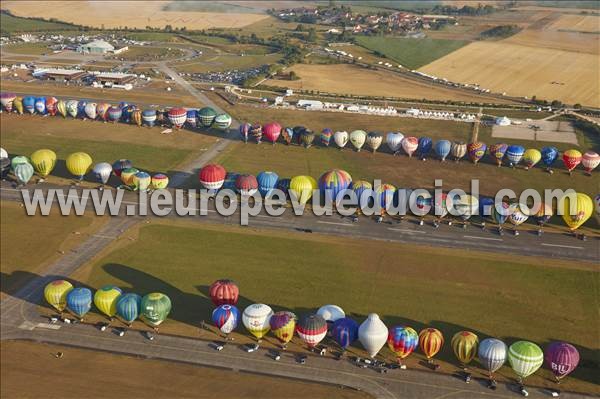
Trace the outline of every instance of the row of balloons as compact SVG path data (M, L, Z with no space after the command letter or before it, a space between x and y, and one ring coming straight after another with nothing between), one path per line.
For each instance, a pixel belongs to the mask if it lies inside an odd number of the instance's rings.
M457 162L467 155L471 161L476 164L484 157L488 148L484 142L473 142L468 144L458 141L440 140L434 143L430 137L420 137L406 136L399 132L390 132L385 137L385 143L395 156L401 149L411 158L414 154L425 161L432 151L444 162L449 155ZM275 144L281 135L287 144L295 143L309 148L315 140L315 132L303 126L289 127L282 127L278 122L271 122L264 125L246 123L240 124L239 131L243 141L247 143L250 136L254 137L259 144L263 138ZM497 165L501 166L505 157L511 167L515 167L522 161L527 169L532 168L541 161L546 165L549 170L559 156L559 152L557 148L549 146L541 149L526 149L519 145L510 145L502 143L497 143L489 147L489 155ZM383 143L383 134L376 132L366 132L362 130L355 130L349 133L345 131L338 131L334 133L332 129L324 128L320 135L321 144L328 147L332 139L340 149L345 147L349 141L358 152L365 145L375 153ZM562 159L566 169L570 172L581 163L588 174L600 164L600 155L591 150L582 155L577 149L571 149L563 153Z
M444 344L444 335L436 328L426 328L418 333L410 326L396 326L388 328L376 313L371 313L361 325L346 315L342 308L336 305L325 305L318 309L316 313L305 315L298 319L294 313L287 311L274 312L269 305L256 303L246 307L241 315L242 323L249 332L258 339L263 338L270 330L284 348L291 341L295 332L309 348L316 347L328 334L344 351L358 339L371 358L375 357L385 345L395 354L399 362L408 357L418 345L430 363ZM467 331L461 331L452 336L451 347L460 364L465 367L477 356L485 369L489 371L491 377L507 360L519 378L524 378L536 372L542 364L544 354L537 344L526 341L518 341L507 347L505 343L495 338L488 338L480 341L475 333ZM216 307L212 313L212 321L221 332L227 335L236 330L240 317L240 313L236 306L239 296L239 288L231 279L216 280L209 288L210 299ZM566 376L575 369L579 361L579 353L575 347L565 342L555 342L546 348L546 362L558 380Z
M54 97L41 97L27 96L22 98L13 93L3 92L0 96L0 101L3 109L7 112L23 113L67 117L95 120L107 122L121 122L152 127L157 123L163 125L168 122L175 128L180 129L186 124L191 127L215 128L223 130L228 129L232 122L232 117L225 113L219 114L211 107L205 107L198 110L175 107L165 110L147 109L143 110L132 104L121 102L117 105L113 105L103 102L98 103L84 100L60 100Z

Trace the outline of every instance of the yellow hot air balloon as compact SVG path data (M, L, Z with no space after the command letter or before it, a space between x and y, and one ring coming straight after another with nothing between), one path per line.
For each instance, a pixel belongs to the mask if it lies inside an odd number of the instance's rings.
M133 183L134 185L133 179L136 174L140 172L137 168L131 167L130 168L126 168L121 171L121 173L120 177L122 181L125 185L134 188Z
M461 365L465 366L472 361L477 353L478 343L478 337L474 333L467 331L461 331L454 335L451 341L451 345L454 353L458 360L460 361Z
M23 108L22 97L16 97L13 101L13 106L18 114L22 115L23 113Z
M525 169L528 170L533 167L540 161L542 156L540 151L536 149L529 149L524 152L522 160L525 165Z
M56 109L57 109L59 114L64 118L66 118L67 114L66 102L62 100L60 100L57 102Z
M41 149L34 152L30 157L32 165L36 171L41 177L45 178L51 173L55 166L57 157L55 152L51 150L47 149Z
M65 280L55 280L46 285L44 292L44 296L47 302L57 310L62 313L65 308L67 303L66 300L67 294L73 289L73 285L69 282Z
M571 213L571 202L568 194L560 199L558 206L558 210L562 213L562 218L570 229L572 232L578 228L590 218L594 209L594 205L592 200L588 195L581 193L575 193L576 197L574 207L574 214Z
M75 176L81 181L85 175L89 171L91 167L93 162L91 156L86 153L82 152L77 152L69 155L66 159L66 165L69 172Z
M281 311L273 314L269 321L271 331L276 338L282 343L284 347L293 338L295 330L297 317L294 313L286 311Z
M290 186L289 190L295 194L297 199L299 203L304 204L309 201L313 194L313 190L317 189L317 182L313 177L309 176L297 176L291 179Z
M119 298L122 292L120 288L112 285L107 285L95 292L94 298L94 304L100 311L106 315L111 318L115 315L117 310L116 306Z

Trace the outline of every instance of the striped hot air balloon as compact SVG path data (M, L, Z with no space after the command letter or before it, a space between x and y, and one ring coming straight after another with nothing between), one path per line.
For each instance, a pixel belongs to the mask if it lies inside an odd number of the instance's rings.
M166 189L169 183L169 179L167 175L160 173L159 173L152 176L151 183L152 187L157 190L160 189Z
M216 128L221 130L225 130L229 128L231 126L232 120L231 116L227 114L220 114L215 117L213 125Z
M357 151L359 153L364 144L366 140L367 133L365 131L361 130L355 130L350 133L349 138L350 141Z
M565 342L553 342L546 348L544 357L547 365L553 373L557 381L559 381L570 373L578 366L580 359L579 351L572 345Z
M132 185L135 191L140 191L144 192L147 191L151 183L151 177L149 173L142 171L140 171L133 175L132 180Z
M324 339L327 333L328 329L326 321L320 315L314 314L310 314L302 317L298 323L296 329L298 335L307 345L310 348L314 347Z
M168 113L168 117L169 121L172 125L174 127L180 130L186 121L186 111L184 108L178 107L174 107L176 108L171 108Z
M237 177L236 182L236 188L239 193L243 196L252 196L257 192L258 188L258 183L256 177L252 175L246 174L242 174Z
M402 148L404 151L409 157L410 158L417 149L418 147L418 139L415 137L408 136L410 137L404 137L401 143Z
M81 320L83 320L83 318L88 312L91 308L92 300L92 293L90 289L82 287L78 287L73 289L69 291L66 298L68 311L70 311Z
M258 189L261 195L264 197L268 197L276 186L279 179L278 175L274 172L268 171L264 171L257 174Z
M231 280L227 279L221 279L212 283L209 289L209 295L214 305L218 306L226 304L229 305L236 305L238 300L239 294L239 289L235 282Z
M109 120L115 123L121 119L122 113L122 109L116 106L110 106L108 110L108 116Z
M529 341L517 341L510 346L508 352L508 360L511 367L520 380L521 381L537 371L543 363L544 357L543 352L539 346Z
M18 96L14 99L13 103L13 106L18 115L22 115L24 112L24 108L23 101L22 97L18 97Z
M265 139L269 141L274 145L279 137L281 132L282 128L280 124L276 122L272 122L265 124L262 128L262 135Z
M486 143L480 142L472 142L467 145L467 153L469 158L474 164L478 164L479 161L484 157L487 147Z
M455 160L457 162L465 156L467 152L467 146L464 142L458 141L456 141L452 143L451 150L451 154L452 156Z
M84 109L85 116L90 119L95 120L97 116L97 104L92 102L88 103L87 103Z
M221 165L215 164L208 164L201 169L199 173L199 180L202 186L208 190L216 191L222 187L224 180L226 176L226 171Z
M16 178L17 182L19 186L25 185L29 182L32 177L34 173L34 168L30 163L26 162L27 163L20 163L13 167L13 172Z
M425 355L428 361L428 362L432 363L432 359L439 351L444 343L444 338L441 332L434 328L427 328L422 330L419 334L419 346L421 350Z
M324 198L329 198L337 204L338 196L341 192L350 188L352 184L352 179L350 174L344 170L336 169L332 169L322 174L318 181L318 185Z
M495 338L486 338L479 344L478 353L478 357L479 361L482 365L489 373L490 378L492 378L493 374L503 366L506 360L508 349L505 343Z
M257 144L260 144L262 140L262 126L260 123L256 123L251 126L250 133L255 140L256 140Z
M592 171L600 164L600 155L597 153L593 151L587 151L583 154L581 162L587 175L591 175Z
M122 170L120 174L120 178L123 184L131 188L134 188L134 182L133 180L135 175L139 172L140 172L137 168L133 167L129 167L131 168L126 168Z
M59 100L56 105L56 108L59 114L64 118L66 118L68 114L67 109L66 102L62 100Z
M96 109L97 118L102 121L104 122L108 121L108 111L110 107L110 104L101 102L97 104Z
M239 310L234 305L224 304L214 309L212 315L212 320L215 325L223 334L227 335L231 333L237 327L240 317Z
M329 128L325 128L321 131L321 135L320 137L322 146L328 147L330 143L331 139L333 135L333 130Z
M9 113L12 112L13 108L13 103L16 97L17 97L16 94L7 92L2 92L0 95L0 103L5 110Z
M57 106L58 100L54 97L46 97L46 111L49 115L54 116L56 115L57 111Z
M142 110L137 108L134 110L133 111L131 117L131 122L141 128L143 120L142 119Z
M369 132L366 138L366 142L367 146L371 149L374 154L383 142L383 137L380 133L374 132Z
M148 109L147 109L142 112L142 118L143 124L147 126L152 127L154 126L157 119L157 114L156 110Z
M395 156L399 152L402 147L402 140L404 139L404 135L402 133L398 132L389 132L386 136L386 143L388 147L392 152Z
M477 353L478 343L478 339L477 335L471 332L467 331L460 331L454 335L451 341L451 345L454 353L460 364L464 367L471 362Z
M122 159L115 161L112 165L112 166L114 174L118 177L122 176L121 175L122 170L133 167L133 163L130 160L126 159Z
M509 162L509 165L514 168L514 167L518 165L522 159L523 155L525 151L524 147L517 145L509 145L507 148L506 152L506 156Z
M142 299L140 295L133 293L127 293L120 296L117 301L116 306L116 313L119 318L129 325L130 325L139 317L141 309L141 301Z
M200 125L204 127L210 127L213 123L217 114L217 113L213 108L209 107L205 107L201 109L200 109L197 114Z
M248 141L248 137L250 133L252 126L251 124L246 122L239 125L239 131L242 141L244 141L244 143L247 143Z
M296 322L297 318L295 314L291 312L287 311L280 311L274 313L270 318L269 323L272 334L279 340L285 350L287 344L290 342L293 337L294 333L296 329Z
M309 148L312 146L314 139L315 136L313 131L309 129L305 129L301 134L300 138L305 148Z

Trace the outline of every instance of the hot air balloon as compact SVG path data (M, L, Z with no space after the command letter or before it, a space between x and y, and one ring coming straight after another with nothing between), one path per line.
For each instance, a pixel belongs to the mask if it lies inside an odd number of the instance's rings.
M524 147L517 145L509 145L507 148L506 152L506 156L509 162L509 165L514 168L514 167L518 165L522 158L525 151Z
M320 190L326 199L329 192L331 200L337 204L337 200L338 194L345 190L349 189L352 183L352 179L349 173L343 170L338 169L334 169L325 172L319 179L318 184Z
M487 147L485 143L481 142L472 142L474 143L469 143L467 146L467 152L470 160L475 164L476 164L484 157Z
M231 172L227 172L226 175L224 182L221 188L223 190L229 190L233 192L236 190L235 183L240 174L239 173Z
M190 127L195 128L197 125L197 110L193 109L188 109L186 112L186 122Z
M268 305L262 304L252 304L245 309L242 316L243 323L246 329L260 341L263 336L270 330L270 319L273 314L272 310Z
M258 188L258 184L257 180L255 176L246 174L242 174L237 177L236 182L236 188L242 196L252 196L257 192Z
M417 333L413 328L406 326L396 326L389 329L387 343L389 348L396 356L399 364L403 358L405 358L411 354L417 346L419 341L419 337Z
M68 292L66 298L67 308L76 316L77 316L81 321L91 308L92 300L92 293L90 289L86 288L74 288Z
M426 159L432 148L433 143L431 138L427 137L422 137L418 139L418 145L417 150L419 154L419 156L422 160L426 160Z
M62 100L59 100L56 105L56 108L59 114L64 118L66 118L68 114L66 102Z
M223 304L214 309L212 315L212 320L216 327L226 336L236 329L240 318L239 311L235 306L227 304Z
M557 381L558 382L569 374L578 366L580 358L579 352L577 350L573 345L565 342L553 342L546 348L544 357L547 365L553 373Z
M27 157L23 156L16 156L12 158L11 163L11 168L14 170L18 164L26 164L30 163L29 159Z
M563 153L563 162L565 166L569 173L570 174L575 167L581 163L582 159L582 154L578 150L572 149L568 150Z
M351 187L357 196L358 204L361 205L361 198L364 192L370 193L373 189L371 183L367 181L363 180L356 180L358 181L353 181Z
M279 137L279 136L281 132L282 128L280 124L276 122L272 122L265 124L262 128L262 134L265 139L269 141L274 145Z
M186 121L186 110L180 107L176 107L169 110L168 115L169 122L177 129L181 129L184 124Z
M213 123L217 115L217 112L212 108L208 107L204 107L198 111L198 122L204 127L210 127Z
M131 122L139 127L143 126L142 125L143 120L142 119L142 111L143 110L135 108L137 109L133 110L131 117Z
M404 135L402 133L398 132L389 132L386 136L386 143L388 147L392 152L395 155L400 151L401 147L402 140L404 139Z
M369 132L366 138L366 142L367 146L371 149L374 154L383 142L383 137L380 133L374 132Z
M5 149L0 147L0 159L3 158L8 158L8 154L6 150Z
M61 313L63 312L67 304L67 294L73 289L73 285L69 282L65 280L54 280L45 286L44 293L44 297L47 302L58 311Z
M335 144L341 149L343 149L346 145L349 139L349 135L348 132L344 131L336 131L333 136Z
M358 332L359 340L371 358L374 358L384 345L386 344L388 336L388 330L384 323L382 322L377 314L371 312L367 318L360 326Z
M123 113L122 109L116 106L110 106L108 110L108 119L114 123L115 123L121 119Z
M112 166L113 171L116 176L120 178L122 170L133 167L133 163L129 160L125 159L122 159L115 161Z
M479 208L479 202L477 198L473 196L469 195L460 195L453 198L453 204L454 208L459 216L464 220L468 220L472 216L478 214Z
M223 113L225 114L220 114L215 117L213 125L216 129L224 130L228 129L231 125L232 121L232 119L230 115Z
M87 101L83 100L81 100L77 102L77 113L76 117L80 117L81 119L85 119L86 117L85 110L86 104L87 106Z
M34 173L34 169L32 165L28 163L18 163L13 169L18 185L26 185L30 180Z
M58 100L54 97L47 97L46 100L46 111L49 115L54 116L56 115L57 111L57 106Z
M543 147L541 151L541 157L542 162L546 165L546 170L551 173L552 173L551 167L558 157L559 153L558 149L554 147Z
M249 134L252 127L253 126L249 123L241 123L239 127L239 132L241 137L245 144L246 142L247 144Z
M542 350L538 345L528 341L518 341L510 345L508 352L508 360L511 367L515 373L519 378L519 382L537 371L543 363L544 357Z
M16 97L16 94L12 93L4 92L0 94L0 102L2 106L8 113L12 112L13 107L13 103Z
M87 103L84 109L85 116L90 119L95 120L97 116L97 104L92 102L91 103Z
M128 105L121 106L122 110L122 114L121 118L124 123L131 123L132 121L133 115L137 108L136 106L132 104L128 104Z
M599 194L595 196L594 200L596 213L600 215L600 194Z
M528 170L533 167L540 161L542 156L540 151L536 149L527 149L523 155L523 162L525 165L525 169Z
M22 101L23 105L25 111L31 114L35 113L35 97L29 96L25 97L24 97Z
M350 318L344 317L333 322L333 325L331 329L331 336L340 347L345 351L358 337L358 332L359 326L357 322Z
M127 293L121 295L118 299L116 303L116 313L119 318L129 325L138 318L140 314L142 297L137 294L133 293Z
M78 101L76 100L68 100L66 103L66 107L67 115L71 116L72 118L76 118L78 114Z
M575 193L575 200L573 205L575 213L571 214L571 201L568 194L566 195L559 200L558 209L562 214L563 219L571 231L574 231L578 228L590 218L593 212L594 206L590 197L582 193Z
M410 208L412 213L416 216L423 218L430 212L433 206L433 199L432 195L428 192L424 192L417 195L412 195L409 197L410 203Z
M289 190L291 182L291 179L287 178L280 178L277 183L277 184L276 188L282 191L287 196L289 196Z
M43 178L45 178L51 173L55 166L57 157L55 152L51 150L47 149L42 149L34 152L30 157L32 165L37 173Z
M296 327L296 322L297 318L295 314L291 312L287 311L280 311L275 313L270 317L269 323L271 331L275 337L279 340L282 345L283 349L285 349L288 342L290 342L293 337Z
M503 202L498 206L493 206L492 219L498 224L498 230L500 231L502 230L502 226L508 218L511 212L509 203Z
M452 143L448 140L440 140L438 141L437 141L434 148L436 153L442 162L446 160L446 158L450 153L452 145Z
M541 227L550 220L554 213L551 205L544 203L537 203L531 210L531 214L533 215L537 222L540 227Z
M142 118L143 124L144 124L150 127L153 127L157 119L157 113L156 111L151 109L147 109L142 112Z
M419 334L419 346L421 350L425 355L427 359L428 363L434 363L432 359L440 350L444 343L444 338L441 332L434 328L427 328L422 330Z
M110 104L106 103L98 103L96 107L96 111L97 117L100 120L105 122L108 121L108 111L110 107Z
M314 140L314 136L315 136L313 131L309 129L305 129L301 134L300 138L305 148L310 148Z
M100 311L111 319L116 313L116 305L118 300L122 293L121 289L113 285L107 285L97 290L94 296L94 304Z
M321 140L321 144L326 147L328 147L330 143L331 139L333 135L333 130L329 128L324 128L321 133L321 137L320 135Z
M458 141L456 141L452 143L451 150L451 154L455 161L457 162L465 156L467 151L467 146L464 142Z
M359 153L366 140L366 136L367 136L366 132L362 130L355 130L350 133L349 138L350 141L355 148Z
M480 342L478 350L478 358L483 367L489 372L490 379L493 378L493 373L501 368L506 361L508 348L505 343L495 338L487 338Z
M35 102L34 107L36 112L42 115L46 114L46 101L45 97L39 97L35 99Z
M467 331L460 331L454 335L451 341L451 344L454 354L464 369L471 362L477 353L478 343L478 339L477 335L471 332Z
M336 305L324 305L317 310L317 314L321 316L329 324L334 322L339 319L345 318L345 313L342 308Z
M401 144L402 148L406 154L410 157L412 157L413 153L417 150L418 146L418 139L415 137L410 136L408 137L404 137Z
M151 179L151 185L154 189L158 190L159 189L166 189L169 183L169 179L167 175L160 173L157 174L153 175Z
M293 129L288 127L281 129L281 135L283 138L286 145L290 145L292 141L293 137Z
M327 334L328 328L326 321L324 320L322 316L315 314L310 314L302 317L299 321L296 327L296 331L299 337L306 343L309 348L313 348L323 340Z
M201 169L199 173L199 180L202 186L208 190L215 191L221 188L223 184L224 180L226 176L226 171L221 165L215 164L208 164Z
M135 175L139 172L140 172L137 168L131 167L132 168L127 168L122 170L120 176L120 178L124 185L130 187L130 188L134 188L134 182L133 180Z
M258 145L259 143L260 145L262 138L262 125L261 125L258 123L254 124L253 124L250 130L250 134L254 137Z
M143 296L141 303L141 312L140 316L143 321L157 330L158 326L168 317L172 307L170 298L166 295L162 293L151 293Z
M22 115L24 111L23 99L20 97L16 97L13 102L13 106L16 111L19 115Z
M151 183L151 177L149 173L142 171L140 171L133 175L132 180L132 185L134 189L134 190L139 191L143 191L141 192L147 191Z
M82 180L85 175L89 171L93 161L91 157L87 153L81 152L77 152L69 155L66 159L66 166L69 172L77 178L77 179Z
M7 157L0 157L0 177L2 178L6 178L10 170L10 167L11 163L9 158Z
M592 171L600 164L600 155L593 151L586 151L582 157L582 164L586 172L586 174L591 175Z
M258 189L260 193L264 198L268 197L276 186L279 178L275 172L267 171L263 171L258 174L256 178L258 185Z
M227 279L220 279L212 283L209 289L209 295L212 301L215 306L226 305L236 305L238 300L239 294L239 289L235 282L231 280Z
M515 234L516 232L516 227L520 225L525 222L528 218L528 214L526 205L523 205L518 203L514 203L509 206L509 214L508 219L515 227Z
M375 192L376 198L380 205L383 210L387 210L392 206L396 191L396 187L388 183L384 183L377 187L375 187Z
M290 182L290 187L289 189L290 195L295 195L296 200L301 204L305 204L309 201L313 194L313 190L317 189L317 183L313 177L309 176L297 176L292 178Z

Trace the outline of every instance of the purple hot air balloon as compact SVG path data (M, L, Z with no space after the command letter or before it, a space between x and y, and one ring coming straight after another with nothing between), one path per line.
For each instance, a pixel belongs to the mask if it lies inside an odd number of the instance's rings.
M565 342L553 342L546 348L544 356L546 363L553 373L557 381L559 381L573 371L578 365L580 358L579 352L577 350L573 345Z

